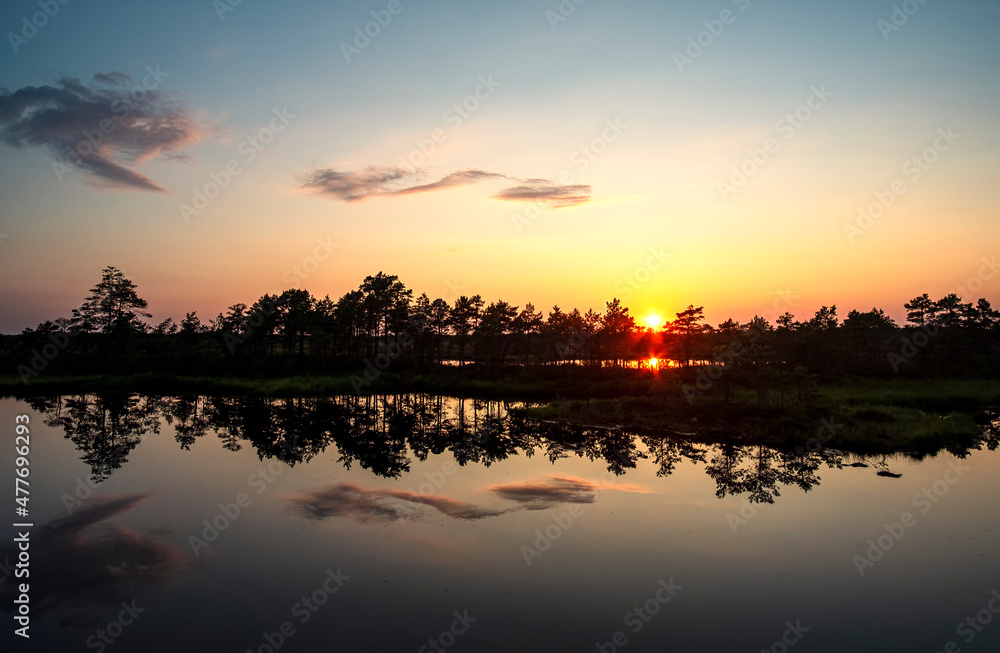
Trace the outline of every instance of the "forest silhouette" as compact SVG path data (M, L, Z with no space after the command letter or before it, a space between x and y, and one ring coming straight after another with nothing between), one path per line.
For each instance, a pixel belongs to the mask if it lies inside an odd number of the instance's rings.
M78 374L160 372L194 375L247 375L350 374L367 382L388 369L397 374L460 365L466 374L492 374L503 368L536 368L555 365L596 369L676 366L675 373L693 378L709 369L724 389L731 383L752 387L793 385L812 374L824 379L855 375L993 377L1000 338L1000 314L985 298L971 303L952 293L934 301L925 293L906 303L907 323L900 326L880 308L852 310L841 321L836 306L824 306L802 321L787 311L772 323L759 315L744 324L731 319L714 326L706 322L703 307L690 305L657 330L640 326L617 297L607 302L603 313L553 306L545 317L531 302L521 308L499 299L487 305L480 295L460 296L452 302L422 294L416 297L396 276L378 272L336 300L299 289L264 295L251 304L237 303L207 322L191 311L176 323L171 317L155 325L149 322L148 303L122 271L108 266L89 296L68 317L46 321L15 336L2 336L0 356L25 384L44 374Z

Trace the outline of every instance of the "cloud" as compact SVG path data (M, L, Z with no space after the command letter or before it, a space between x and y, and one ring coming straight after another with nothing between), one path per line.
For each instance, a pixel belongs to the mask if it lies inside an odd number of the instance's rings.
M401 196L465 186L488 180L506 180L519 182L519 185L499 191L492 198L511 201L527 201L551 203L555 207L569 206L591 201L591 187L587 185L559 185L544 179L518 179L504 174L477 169L469 169L453 172L433 182L417 184L426 175L423 171L392 167L369 166L359 171L341 171L331 168L320 168L307 173L300 182L300 188L331 196L342 201L351 202L377 197Z
M527 180L521 185L506 189L493 196L496 199L511 201L522 201L547 202L558 208L585 203L591 201L591 185L557 185L549 181L540 179Z
M595 486L588 481L566 477L550 477L549 481L523 483L494 486L490 490L508 500L522 504L526 510L542 510L551 508L563 503L593 503L596 497Z
M424 495L411 492L386 489L367 489L353 483L339 483L300 492L287 498L302 516L311 520L322 520L334 517L346 517L362 523L390 522L402 519L416 519L426 512L423 507L431 508L453 519L473 521L521 510L541 510L551 508L563 503L594 503L597 490L608 489L630 492L645 493L647 488L637 485L611 485L568 476L552 476L547 480L495 486L490 491L519 505L511 508L494 508L460 501L440 495Z
M147 498L148 493L105 498L93 497L75 513L40 526L31 537L33 543L31 551L33 568L45 570L33 584L32 611L40 615L58 608L62 609L62 622L80 625L88 624L105 612L105 606L118 604L123 600L141 596L189 562L177 548L157 541L115 524L101 523L131 511ZM5 559L16 559L16 550L10 548L3 551ZM1 585L4 594L15 589L14 583Z
M12 92L0 87L0 140L11 147L46 147L63 166L87 173L95 186L166 192L158 183L131 168L154 157L183 158L182 149L199 141L205 128L180 101L166 93L137 86L129 76L120 72L96 73L89 84L65 76L52 85L22 87Z
M385 491L385 495L404 501L431 506L447 516L464 520L476 520L500 515L510 511L506 509L493 509L472 504L461 502L450 498L437 495L420 495L410 492Z
M609 484L568 476L552 476L546 481L532 481L516 484L494 486L489 490L509 500L521 503L526 510L542 510L552 508L562 503L594 503L597 490L610 489L634 493L647 493L647 489L641 485Z
M316 190L323 194L328 194L347 202L355 201L378 195L391 194L390 187L395 182L414 179L414 173L397 167L384 167L369 166L359 172L340 172L333 169L317 169L307 174L301 185L302 188Z
M475 169L471 169L452 173L433 183L415 186L398 190L392 193L394 195L403 195L436 190L471 184L475 183L481 180L498 178L503 179L509 179L504 175Z
M452 518L464 520L475 520L499 515L508 511L488 508L458 501L447 497L389 490L370 490L351 483L339 483L292 495L289 499L306 519L321 520L333 517L349 517L361 523L389 522L401 519L414 519L421 515L421 506L428 506Z

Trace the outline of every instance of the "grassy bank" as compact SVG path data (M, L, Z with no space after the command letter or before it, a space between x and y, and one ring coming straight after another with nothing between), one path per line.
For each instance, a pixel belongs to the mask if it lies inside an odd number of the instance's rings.
M706 403L696 407L684 407L649 398L624 398L609 400L587 400L555 401L543 406L525 408L517 411L527 418L589 425L674 433L722 442L760 443L777 446L792 446L805 444L814 439L827 446L853 451L870 453L906 450L919 451L936 451L951 444L967 443L983 436L984 428L974 411L952 411L941 413L919 409L875 404L838 405L807 410L758 409L751 407Z
M356 387L356 383L365 379L359 374L344 374L274 378L203 377L156 373L124 375L62 376L40 376L24 383L16 376L0 376L0 396L21 397L44 395L107 392L137 392L153 394L205 394L209 395L307 397L361 393L366 394L409 392L425 392L453 396L533 401L543 401L561 398L609 397L648 394L655 382L650 373L633 370L596 370L556 368L527 372L521 369L508 369L488 373L471 367L465 368L439 368L432 371L414 371L401 374L386 372Z
M559 400L540 406L521 409L521 414L528 418L600 426L611 426L696 435L722 441L735 440L781 446L801 445L815 438L828 446L857 452L876 453L906 450L926 452L937 451L952 444L966 444L982 439L984 431L983 416L986 408L1000 406L1000 382L989 380L916 380L894 379L820 385L817 389L817 395L808 406L793 404L786 407L756 407L754 396L745 390L735 392L728 403L715 396L699 398L692 404L680 398L654 396L583 400Z

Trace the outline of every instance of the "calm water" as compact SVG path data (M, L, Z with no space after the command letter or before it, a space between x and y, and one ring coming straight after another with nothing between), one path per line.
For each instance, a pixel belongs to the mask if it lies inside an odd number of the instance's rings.
M691 651L893 651L1000 650L1000 578L1000 462L994 438L975 447L924 457L857 458L830 451L779 452L765 447L714 446L681 440L528 423L508 417L505 404L422 396L322 400L68 397L31 401L0 400L0 421L12 444L16 414L31 419L31 642L10 635L15 578L0 570L6 630L3 650L147 652L206 651ZM14 563L12 518L8 523L0 557ZM3 447L3 478L12 479L13 446Z

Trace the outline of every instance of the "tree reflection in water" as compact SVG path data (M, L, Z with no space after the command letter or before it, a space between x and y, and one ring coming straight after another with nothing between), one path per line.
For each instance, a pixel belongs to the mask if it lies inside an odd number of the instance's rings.
M552 463L573 456L606 463L609 473L624 475L642 460L651 460L659 477L669 477L683 461L705 465L705 471L716 483L718 497L743 496L752 503L773 503L785 486L808 491L820 483L820 468L841 468L849 457L857 467L862 460L885 476L897 455L871 459L830 449L782 450L758 444L712 443L677 434L636 433L624 428L611 429L531 421L510 412L511 404L504 401L464 399L424 394L410 394L317 398L215 397L196 396L159 397L135 395L87 395L29 399L28 404L45 415L47 425L60 428L82 453L94 481L101 482L127 462L128 456L147 433L158 434L163 421L173 428L178 446L188 451L195 442L213 433L230 452L251 445L261 459L276 459L290 466L305 463L334 444L346 469L356 464L382 478L398 478L409 470L412 458L422 461L449 451L460 465L489 465L514 456L544 454ZM990 414L981 440L964 446L950 445L947 450L960 458L984 446L995 451L1000 437L1000 415Z

